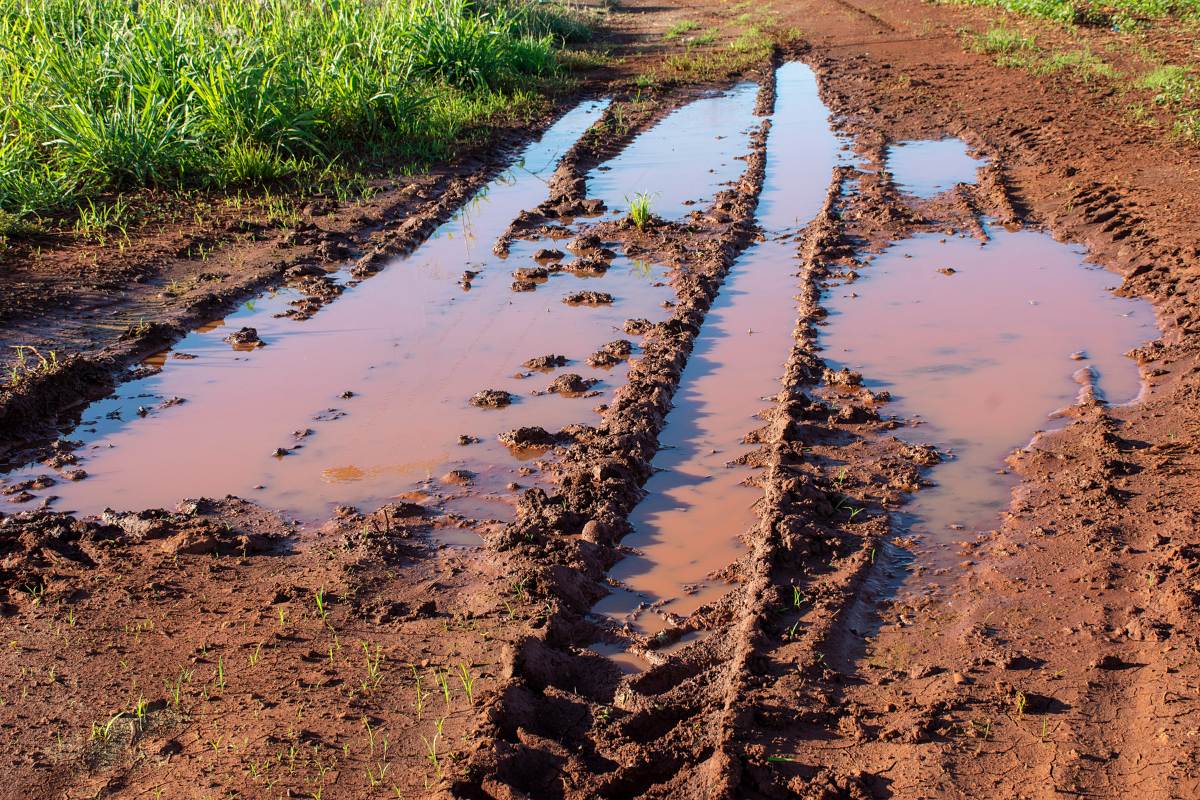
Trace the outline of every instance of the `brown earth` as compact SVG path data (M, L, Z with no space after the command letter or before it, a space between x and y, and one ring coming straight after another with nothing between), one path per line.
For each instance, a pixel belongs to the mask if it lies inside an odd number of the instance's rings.
M958 27L986 28L991 12L899 1L800 0L776 11L775 25L801 31L795 53L818 71L824 100L867 164L880 165L887 142L955 134L992 161L980 185L939 203L906 203L879 172L838 170L821 215L797 237L800 297L794 351L780 354L783 387L755 440L763 498L746 557L725 571L731 592L684 623L708 637L663 656L654 640L638 643L654 667L633 677L584 647L607 634L586 616L615 560L694 337L735 256L755 238L754 211L764 174L761 129L742 180L687 223L595 225L603 239L678 267L672 318L654 328L599 429L576 432L558 451L553 491L528 490L509 525L479 523L412 504L340 512L321 529L304 529L238 499L186 502L177 510L80 521L45 511L0 518L4 647L0 677L4 797L848 797L1198 797L1200 534L1196 534L1198 378L1196 217L1200 204L1196 149L1120 118L1106 89L1062 77L1036 79L963 48ZM979 217L1049 229L1125 279L1121 291L1154 301L1164 336L1138 353L1148 388L1139 404L1110 408L1085 399L1071 410L1071 424L1013 457L1021 482L998 532L963 544L963 567L945 586L887 597L886 582L911 556L888 536L889 519L939 456L895 439L885 403L824 365L815 343L821 287L886 242L935 228L980 235ZM35 261L7 254L0 293L0 340L80 355L0 396L0 453L44 445L58 415L108 391L117 372L298 266L355 258L366 276L385 255L413 247L503 163L500 150L394 185L363 205L332 210L316 200L296 228L228 229L207 259L188 258L188 231L134 244L135 258L84 246ZM631 106L627 130L603 127L559 166L550 201L514 223L510 238L553 224L555 210L586 201L583 172L694 91L670 89ZM732 13L721 3L672 7L635 2L613 15L614 37L628 59L597 80L628 77L674 52L660 34L680 19L724 23ZM483 548L435 547L437 532L465 526L486 536ZM768 65L761 65L760 113L774 102ZM833 510L846 497L867 511L849 521Z

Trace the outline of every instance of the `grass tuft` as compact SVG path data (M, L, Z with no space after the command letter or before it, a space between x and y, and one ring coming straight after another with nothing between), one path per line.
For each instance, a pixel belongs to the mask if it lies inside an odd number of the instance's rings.
M630 207L629 214L630 220L640 229L644 228L651 218L651 195L644 192L640 192L628 199Z

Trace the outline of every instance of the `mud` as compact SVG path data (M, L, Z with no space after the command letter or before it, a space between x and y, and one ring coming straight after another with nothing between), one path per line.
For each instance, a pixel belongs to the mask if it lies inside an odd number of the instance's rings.
M820 163L796 185L814 205L775 226L769 129L787 116L786 94L764 70L752 102L734 89L738 112L709 124L660 129L693 138L715 164L672 154L690 190L651 199L657 217L640 229L623 218L624 194L658 188L609 183L602 165L698 94L690 89L650 102L632 89L517 201L494 204L504 185L458 215L429 246L446 258L391 261L434 230L436 214L390 222L376 239L299 230L279 237L353 263L322 275L302 267L278 296L261 298L122 383L122 421L89 413L96 439L219 407L211 422L144 440L189 466L201 452L190 438L220 440L233 419L252 421L195 473L221 475L220 494L269 474L259 499L282 510L312 502L308 525L235 498L81 519L6 502L0 526L4 571L6 768L24 796L200 796L204 793L517 797L1195 796L1196 656L1195 430L1196 402L1194 153L1155 134L1122 130L1101 90L1068 79L1021 80L959 45L959 27L992 24L992 10L876 0L804 0L779 11L778 25L800 29L835 130L854 146L853 160ZM704 481L695 507L714 520L741 494L754 498L709 538L730 563L702 577L713 596L648 637L593 613L624 564L637 564L638 516L662 496L655 470L677 453L734 482L723 499ZM1021 352L1022 339L959 336L954 347L1017 355L1005 369L1040 370L1018 386L1019 425L958 391L948 407L938 383L948 372L977 377L990 367L920 340L930 316L950 327L959 313L1034 331L1044 310L1062 344ZM92 354L4 396L0 428L31 438L48 413L107 390L126 365L173 342L179 329L120 320L125 343L102 359ZM63 441L5 484L30 504L96 486L96 506L118 495L103 453ZM954 546L931 553L904 528L960 491L952 474L980 456L970 482L1009 503L993 533L953 530ZM615 25L637 71L680 10L637 3ZM219 363L206 388L137 397L136 382ZM682 429L717 419L736 466L697 449ZM873 332L850 320L865 309L885 336L843 359L832 337ZM740 298L753 297L774 344L730 326ZM435 407L443 390L456 424L442 432L397 397L421 397ZM564 367L604 395L590 400L545 392ZM414 354L446 353L445 372L408 370L393 345L412 341ZM1093 324L1135 297L1153 302L1163 334L1156 340L1144 312ZM379 334L378 319L420 322L436 336ZM517 398L507 408L471 408L469 397L491 387ZM250 326L268 345L239 353L221 339ZM1002 299L1044 284L1038 305L991 310ZM346 422L345 451L379 456L338 462L329 431ZM705 24L726 20L727 8L702 2L685 12ZM610 295L612 305L570 306L560 301L581 290ZM907 297L925 307L901 327L890 300ZM1006 475L982 474L984 463L1015 447ZM437 205L448 214L473 193L465 182ZM756 377L705 385L714 365ZM688 416L698 386L720 414ZM478 683L440 690L460 667ZM955 166L923 144L955 149ZM168 506L199 488L181 481ZM736 104L710 93L707 108Z

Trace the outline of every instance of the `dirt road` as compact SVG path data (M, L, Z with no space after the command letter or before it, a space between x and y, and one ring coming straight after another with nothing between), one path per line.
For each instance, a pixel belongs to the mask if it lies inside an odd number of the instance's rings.
M0 731L5 797L1058 797L1200 797L1198 454L1197 148L1163 130L1130 123L1109 87L1060 74L1036 78L967 46L997 13L908 1L802 0L771 11L770 26L790 32L771 60L699 86L641 79L682 48L677 34L728 24L727 5L623 3L607 33L625 59L602 68L553 116L433 175L401 179L360 206L315 199L296 224L182 231L212 246L199 262L184 240L160 236L125 254L65 252L5 269L0 341L31 349L30 377L0 395L2 623ZM1098 51L1107 33L1079 32Z

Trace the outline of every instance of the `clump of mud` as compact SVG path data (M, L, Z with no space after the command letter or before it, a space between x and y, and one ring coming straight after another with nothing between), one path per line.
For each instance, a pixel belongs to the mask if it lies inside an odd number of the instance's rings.
M597 235L588 233L589 234L583 234L571 240L566 246L567 250L578 255L583 255L587 253L597 251L601 249L603 245L601 240Z
M591 306L610 305L614 302L612 295L608 293L589 290L584 290L571 293L564 298L564 302L570 305L587 305Z
M539 426L527 426L501 433L498 437L499 441L507 447L515 449L542 448L554 445L558 438Z
M546 390L550 393L555 393L567 396L580 396L587 392L600 381L596 379L586 379L575 373L566 373L556 378Z
M548 354L529 359L522 364L524 368L532 370L549 370L566 365L569 361L565 356L554 354Z
M600 254L589 254L563 265L563 269L578 275L595 276L603 275L611 266L611 261Z
M629 335L641 336L646 334L653 328L653 324L648 320L644 318L634 318L626 321L623 327L624 332Z
M511 404L515 397L506 391L495 389L486 389L478 392L470 398L469 402L472 406L484 408L503 408Z
M265 342L261 340L256 329L251 327L244 327L226 337L225 341L232 345L236 349L252 349L258 347L265 346Z
M607 343L587 358L586 363L590 366L598 368L607 368L615 366L629 358L632 352L632 343L627 340L621 339Z

